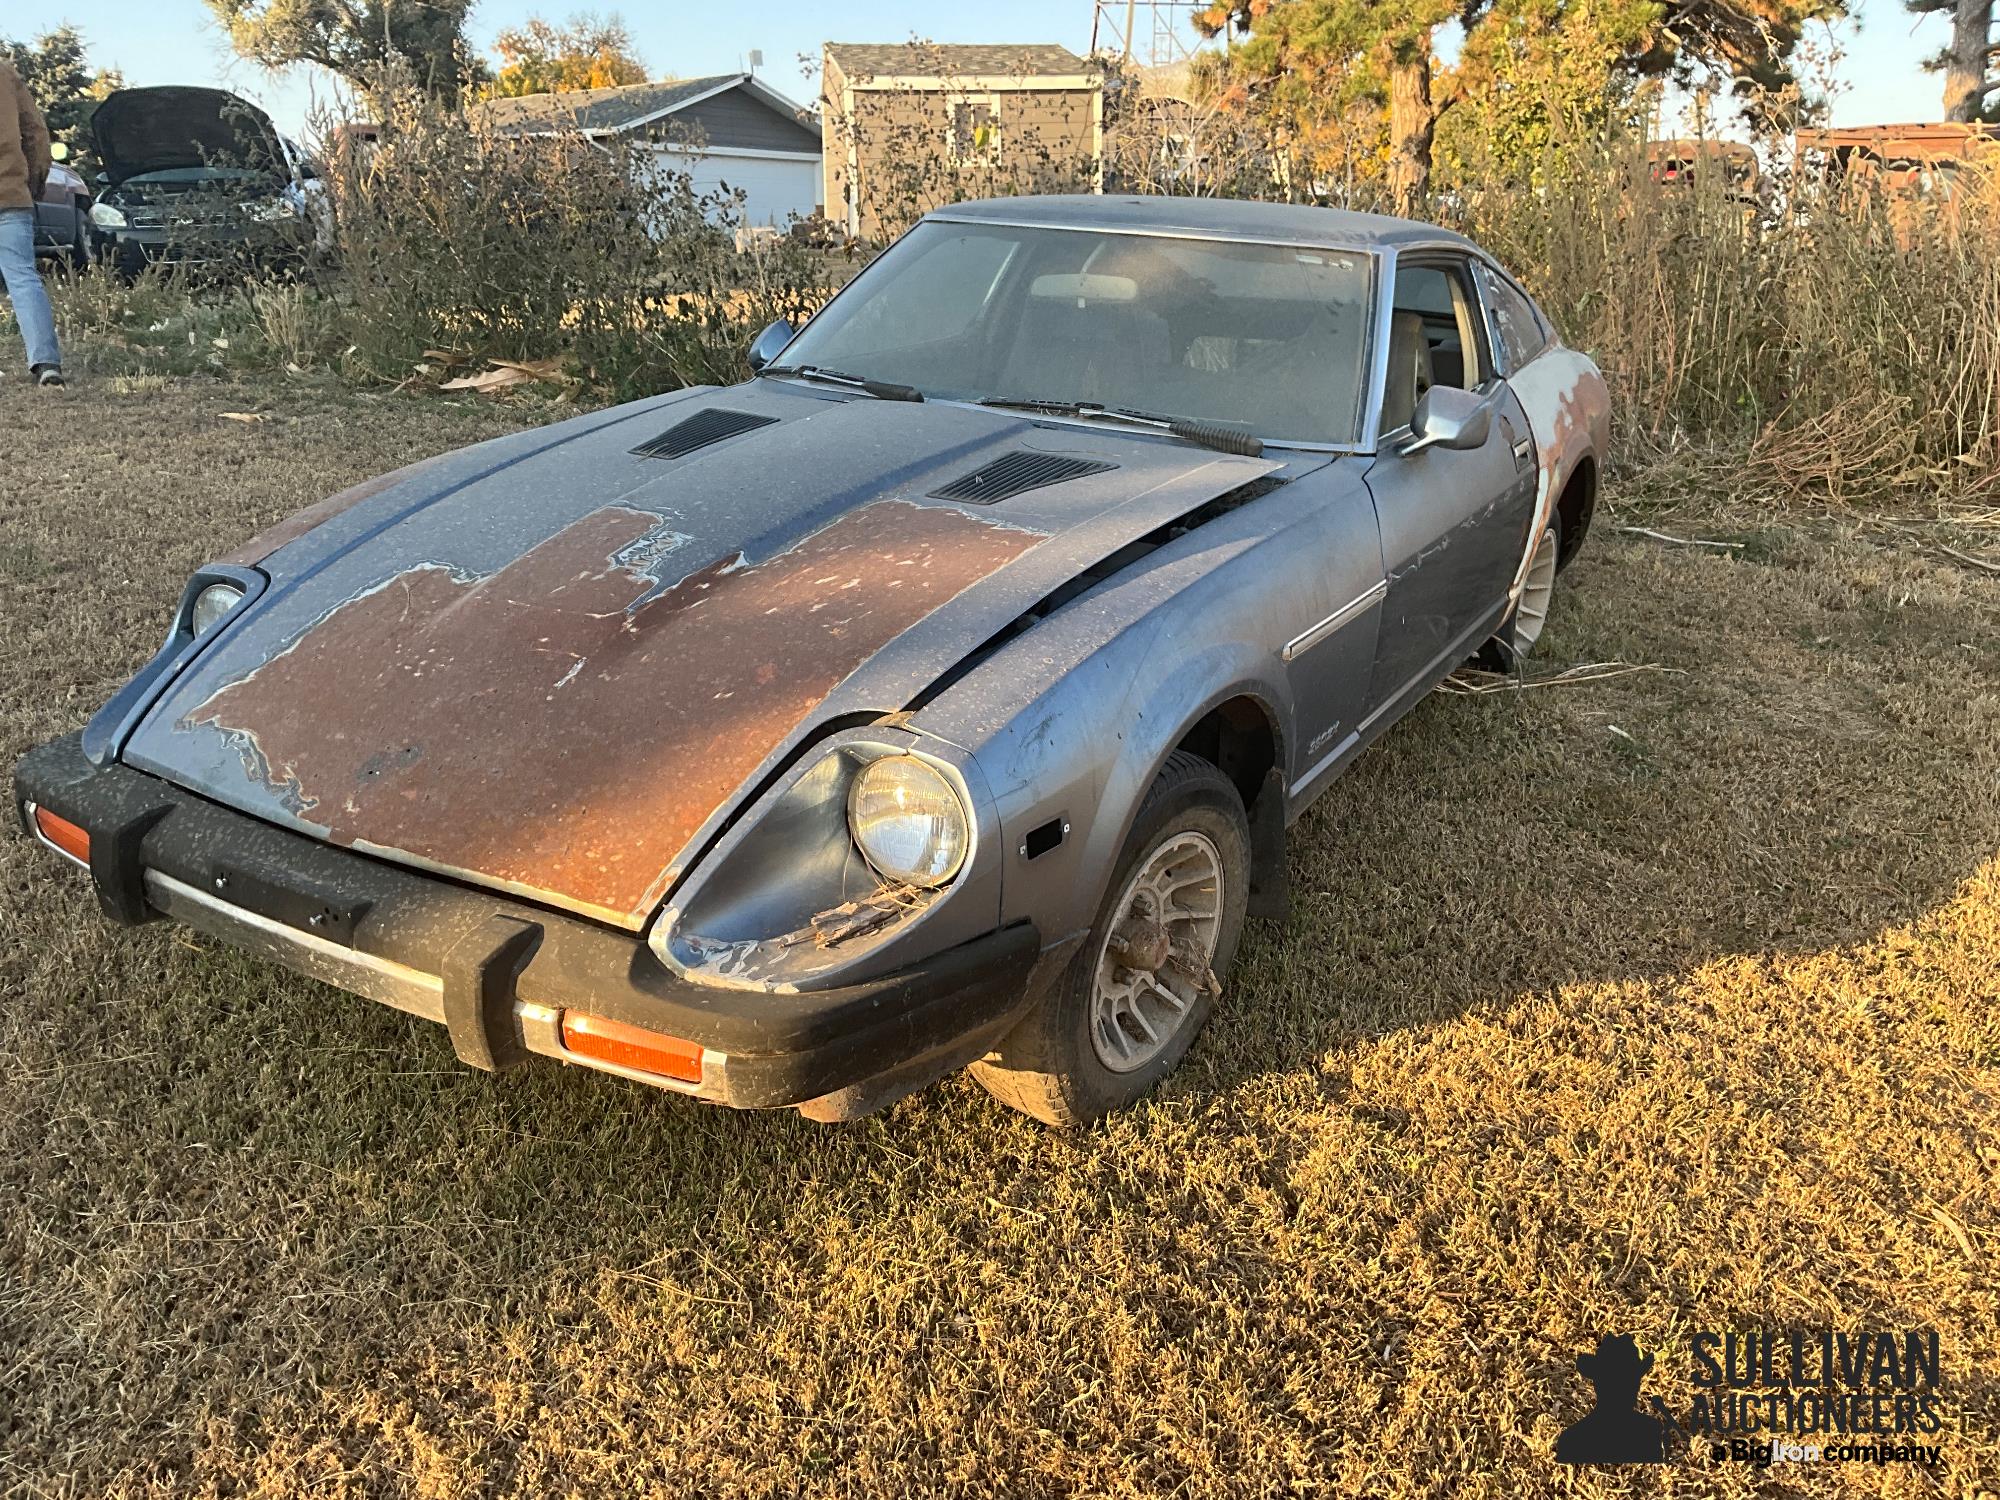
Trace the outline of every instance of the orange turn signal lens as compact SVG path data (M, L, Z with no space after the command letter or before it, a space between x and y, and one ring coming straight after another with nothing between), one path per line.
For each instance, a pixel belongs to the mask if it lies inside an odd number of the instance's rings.
M34 824L41 837L54 848L86 867L90 864L90 835L84 828L36 804L32 812Z
M581 1012L565 1010L562 1021L564 1048L578 1055L614 1065L694 1083L702 1080L703 1048L697 1044L632 1025Z

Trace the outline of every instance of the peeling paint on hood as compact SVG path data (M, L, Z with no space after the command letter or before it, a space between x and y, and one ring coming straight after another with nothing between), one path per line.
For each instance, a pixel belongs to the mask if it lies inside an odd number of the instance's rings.
M1137 534L1277 466L1118 433L1045 428L973 408L820 399L763 385L633 406L452 454L322 504L316 527L282 526L260 543L273 585L165 694L126 747L125 760L225 803L347 846L521 894L632 929L641 928L711 829L829 715L893 710L1037 598ZM927 496L953 475L1022 445L1098 458L1116 468L994 506L946 504ZM634 456L630 449L704 404L762 411L780 420L671 463Z
M646 547L657 518L616 506L592 513L499 571L479 578L423 563L336 610L282 653L206 698L182 722L215 727L241 749L245 771L334 841L471 871L510 890L560 895L576 907L622 924L640 922L663 894L673 860L719 803L870 654L965 588L1043 540L1043 535L947 509L886 500L849 513L782 552L756 563L734 554L662 587Z

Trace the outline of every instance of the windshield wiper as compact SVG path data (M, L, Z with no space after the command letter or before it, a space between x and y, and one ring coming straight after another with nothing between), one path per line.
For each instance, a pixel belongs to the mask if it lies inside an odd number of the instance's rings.
M1232 425L1096 403L1034 398L985 398L976 404L986 407L1074 417L1083 420L1106 420L1158 429L1170 435L1211 449L1259 458L1264 448L1259 438Z
M914 386L871 378L812 364L769 366L758 372L762 376L788 376L855 389L878 399L894 401L921 402L925 400L923 393Z

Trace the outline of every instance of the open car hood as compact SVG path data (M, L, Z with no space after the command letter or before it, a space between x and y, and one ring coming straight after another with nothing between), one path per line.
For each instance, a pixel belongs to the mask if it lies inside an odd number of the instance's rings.
M1106 431L1048 427L965 406L829 400L769 381L719 392L687 392L459 451L341 496L240 552L272 580L165 694L126 745L125 760L234 807L351 846L638 929L699 850L767 776L829 723L895 711L1081 571L1198 506L1267 474L1279 465ZM1046 482L1002 497L1024 472Z
M107 96L92 115L91 126L96 152L113 185L149 172L213 166L283 174L286 165L272 123L260 109L226 90L189 86L164 86L118 90Z

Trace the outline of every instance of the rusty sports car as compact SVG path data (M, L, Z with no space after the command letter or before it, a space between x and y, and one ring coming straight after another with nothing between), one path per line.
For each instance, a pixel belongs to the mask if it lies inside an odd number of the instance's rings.
M87 870L104 912L124 924L166 917L444 1026L466 1063L504 1070L537 1053L718 1102L850 1119L967 1064L1000 1100L1064 1124L1135 1102L1180 1061L1225 985L1246 914L1283 914L1286 828L1374 738L1471 656L1504 665L1537 643L1557 578L1589 526L1608 429L1604 383L1500 266L1466 239L1419 223L1290 205L1058 196L962 204L928 215L802 329L766 329L744 385L678 391L436 457L332 497L194 573L160 652L81 732L31 751L16 769L16 804L31 835Z

